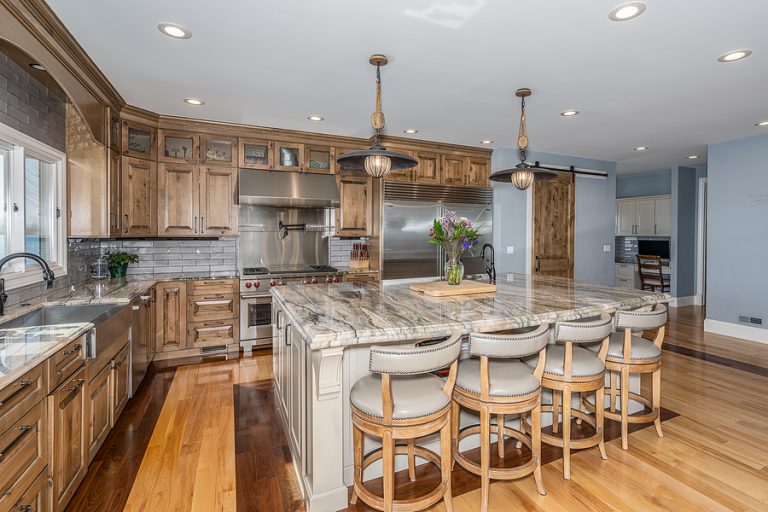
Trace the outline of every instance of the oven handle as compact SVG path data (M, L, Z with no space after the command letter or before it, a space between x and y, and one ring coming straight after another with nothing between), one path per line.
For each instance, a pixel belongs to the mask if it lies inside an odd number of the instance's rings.
M258 304L266 304L271 303L273 297L269 294L264 295L241 295L240 297L241 301L245 301L254 302Z

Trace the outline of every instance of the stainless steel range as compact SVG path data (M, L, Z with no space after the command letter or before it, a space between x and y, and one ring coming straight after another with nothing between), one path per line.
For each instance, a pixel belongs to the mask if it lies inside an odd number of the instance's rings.
M268 267L253 267L243 268L240 273L240 344L246 355L250 355L254 346L270 345L272 341L272 311L271 307L272 299L270 288L277 286L294 286L331 285L343 281L344 273L331 266L323 265L276 265Z

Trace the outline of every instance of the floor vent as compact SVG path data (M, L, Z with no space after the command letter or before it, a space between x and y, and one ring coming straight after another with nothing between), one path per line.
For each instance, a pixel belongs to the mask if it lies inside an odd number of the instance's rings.
M201 348L200 351L201 354L208 354L213 353L226 352L227 349L227 345L220 345L216 346L210 346Z
M762 326L763 322L762 318L753 317L741 315L737 318L739 318L739 322Z

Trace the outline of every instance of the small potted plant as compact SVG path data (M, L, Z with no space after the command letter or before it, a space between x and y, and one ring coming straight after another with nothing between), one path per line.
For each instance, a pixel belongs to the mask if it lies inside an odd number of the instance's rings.
M125 277L128 264L131 263L137 263L139 259L137 255L124 252L108 252L106 255L107 264L111 277Z

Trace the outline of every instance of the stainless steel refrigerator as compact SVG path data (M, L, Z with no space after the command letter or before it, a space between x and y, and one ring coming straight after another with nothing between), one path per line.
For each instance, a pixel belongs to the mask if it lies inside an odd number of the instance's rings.
M428 232L434 220L450 211L474 221L480 228L480 238L473 254L465 254L462 260L465 266L465 275L485 273L485 263L478 257L483 243L490 243L492 239L492 191L488 189L478 189L388 182L384 184L383 224L382 242L383 252L382 276L383 280L394 279L432 277L443 277L446 257L441 247L428 243L429 237Z

